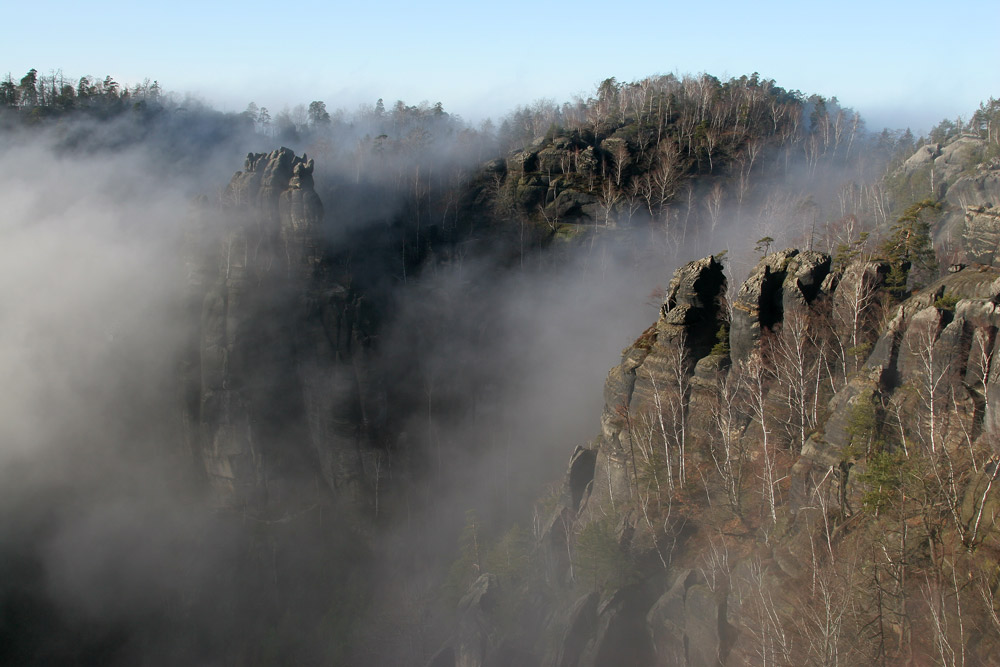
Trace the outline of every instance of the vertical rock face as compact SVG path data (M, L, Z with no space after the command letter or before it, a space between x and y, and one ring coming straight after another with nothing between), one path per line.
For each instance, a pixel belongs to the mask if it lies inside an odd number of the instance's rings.
M936 246L947 245L962 253L961 261L993 265L997 257L997 245L1000 238L1000 160L983 160L989 144L982 139L964 134L947 143L924 145L897 169L893 177L897 182L908 183L915 199L920 199L916 194L922 192L948 202L941 216L934 224L933 233Z
M730 328L730 343L732 358L736 362L745 359L760 338L763 329L769 329L782 320L786 310L800 309L812 303L820 293L825 279L830 272L831 260L829 255L813 251L800 252L794 249L786 249L766 256L761 260L741 287L733 306Z
M955 270L886 312L886 261L860 259L833 273L828 254L787 250L764 257L738 292L731 322L729 356L717 335L724 323L726 283L721 266L710 256L677 270L658 320L629 347L607 377L600 435L572 455L561 499L537 525L547 580L573 594L554 601L535 648L538 665L736 665L759 658L757 640L774 618L794 629L811 608L802 594L823 573L814 550L820 539L833 560L845 562L864 534L875 455L909 447L915 461L918 446L956 462L962 450L989 458L951 486L952 514L941 521L981 526L989 570L993 573L1000 536L996 437L1000 430L1000 369L994 354L1000 322L1000 281L997 268L980 267ZM754 510L747 502L749 474L764 480L768 455L781 468L780 498L767 499L761 486ZM601 553L628 573L605 572L600 583L593 562ZM477 626L476 637L494 639L503 634L495 625ZM795 381L804 376L810 388L796 407ZM500 665L485 658L464 664ZM796 422L802 405L812 414ZM809 353L795 356L796 342ZM722 486L732 480L735 494Z
M595 473L604 483L595 485L603 497L624 484L626 459L631 456L632 444L628 436L629 424L654 410L666 410L671 400L679 407L687 403L689 391L687 379L696 362L709 353L725 320L725 304L726 280L722 265L712 256L687 264L676 271L671 283L657 323L649 329L626 351L621 364L610 372L605 385L605 406L602 418L602 438Z
M201 234L214 249L202 260L202 270L192 282L193 301L201 300L197 349L187 363L200 371L188 373L189 422L197 433L191 438L220 504L235 507L257 507L296 501L306 480L320 477L337 496L358 500L356 483L360 474L359 434L355 426L360 394L354 355L358 354L355 301L350 291L324 273L322 237L323 206L312 185L313 162L284 148L265 154L251 154L226 188L218 215L203 213Z

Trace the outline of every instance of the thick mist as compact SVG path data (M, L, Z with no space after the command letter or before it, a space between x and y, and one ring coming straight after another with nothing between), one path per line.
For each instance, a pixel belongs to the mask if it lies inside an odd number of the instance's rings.
M186 441L178 367L193 326L184 309L189 290L188 227L195 193L218 193L245 153L226 147L183 169L164 168L155 148L140 144L117 151L75 151L44 135L36 140L10 143L0 159L0 182L6 207L0 279L6 297L0 365L7 380L2 405L0 557L4 571L2 631L4 660L12 664L78 660L111 664L205 662L260 653L237 647L274 623L275 607L298 607L315 622L337 607L342 588L330 589L317 580L333 569L393 586L369 592L376 607L399 595L399 577L424 576L420 596L437 595L466 511L473 508L493 525L530 520L530 508L543 483L560 475L567 453L597 427L603 374L655 310L636 283L664 281L669 271L639 266L632 250L606 243L561 251L559 262L533 261L515 271L489 252L423 271L390 289L381 338L371 351L373 372L388 379L389 409L402 427L389 447L400 471L379 480L386 498L374 540L376 572L364 573L366 559L349 530L319 538L300 526L283 534L317 590L330 592L331 599L273 601L293 590L260 578L279 557L251 535L257 526L211 509L198 456ZM332 239L348 242L340 229L393 215L392 202L346 215L333 200L326 223ZM332 652L307 626L296 654L306 663Z
M723 176L683 183L663 212L618 211L607 224L582 223L580 235L543 242L519 228L477 219L490 183L476 185L486 161L497 156L496 136L406 106L395 116L336 117L327 134L275 129L267 137L202 110L167 110L159 120L71 121L0 145L0 198L5 204L0 283L6 296L0 340L0 370L5 378L0 422L0 661L15 664L66 662L113 664L423 664L448 638L451 610L442 591L469 511L479 518L484 536L494 539L515 523L531 531L534 505L563 474L570 455L599 431L603 379L625 349L655 318L674 267L701 256L726 251L732 289L757 259L756 239L771 236L773 248L794 244L829 250L836 239L823 225L858 208L843 192L879 172L878 160L819 165L792 151L765 150L736 186ZM366 380L360 419L378 436L362 443L364 501L348 510L305 464L282 483L316 490L317 501L300 512L219 508L209 494L205 467L192 439L181 368L198 328L199 294L192 292L192 257L211 255L233 221L220 205L221 192L248 152L270 151L282 143L316 160L315 185L326 211L320 231L344 289L356 290L372 318L360 363ZM278 449L304 453L299 430L280 422ZM280 381L260 369L253 381L266 387Z
M184 277L178 254L180 222L188 205L187 194L198 180L165 179L150 172L151 155L143 149L93 155L56 154L44 140L6 147L0 159L0 187L5 208L0 279L5 296L0 362L4 378L0 459L4 584L3 651L9 663L53 661L102 656L106 645L120 641L104 633L133 626L193 593L214 574L216 550L192 481L193 463L179 436L174 371L177 347L187 325L176 318Z

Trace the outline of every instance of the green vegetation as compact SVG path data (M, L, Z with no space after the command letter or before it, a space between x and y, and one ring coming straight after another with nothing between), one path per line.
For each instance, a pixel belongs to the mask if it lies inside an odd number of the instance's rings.
M867 231L861 231L856 239L851 239L847 242L842 242L837 245L832 256L832 263L834 267L842 269L855 260L861 258L865 251L871 236L871 232Z
M728 323L723 323L719 328L716 334L716 342L711 349L710 355L728 356L730 353L729 338L729 327Z
M960 300L958 296L949 292L946 292L934 302L934 306L939 309L947 311L954 311L958 301Z
M885 507L897 501L900 484L900 469L905 459L899 454L886 451L878 451L868 458L864 472L859 476L859 480L866 489L862 497L862 504L865 510L877 514Z
M938 265L930 234L931 217L941 211L942 203L929 199L925 199L909 206L890 229L889 235L883 242L879 249L881 256L890 262L891 268L886 283L891 294L900 300L911 289L916 289L937 276Z
M637 573L629 554L622 549L611 516L592 521L584 526L577 536L574 557L574 566L576 578L580 583L595 590L607 591L617 589L633 580Z
M848 449L845 453L845 458L868 458L882 451L885 446L885 440L882 434L883 417L873 396L869 397L861 396L852 407L846 429L850 442Z
M769 236L765 236L765 237L758 239L754 247L754 251L761 253L762 257L768 255L771 247L774 242L773 238Z

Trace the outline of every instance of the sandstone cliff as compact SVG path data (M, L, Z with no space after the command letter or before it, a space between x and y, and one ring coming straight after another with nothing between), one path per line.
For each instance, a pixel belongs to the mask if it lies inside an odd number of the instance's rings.
M928 197L945 202L943 214L934 229L935 245L945 250L960 261L992 265L996 259L997 240L1000 236L1000 217L1000 160L983 160L990 143L977 137L962 135L945 144L929 144L922 147L899 168L891 178L901 196L908 200L917 200Z
M561 498L540 525L537 557L545 564L544 586L549 615L528 649L531 661L546 665L696 665L821 662L835 655L854 664L879 656L935 656L943 643L963 642L982 659L998 646L995 629L989 624L996 582L991 563L1000 541L992 510L998 502L995 439L1000 376L992 362L1000 314L1000 270L970 267L950 274L895 306L882 289L889 266L878 260L860 260L834 270L828 255L789 249L763 257L727 309L723 268L712 256L683 266L675 275L658 321L639 337L608 375L600 434L571 457ZM480 647L475 655L460 651L439 656L441 665L501 665L509 628L495 609L480 612L455 641ZM488 588L500 600L505 586L526 585L494 578ZM943 575L968 583L934 587L930 581ZM728 345L717 337L731 311ZM903 600L914 610L900 617L897 605ZM900 572L925 583L899 581Z

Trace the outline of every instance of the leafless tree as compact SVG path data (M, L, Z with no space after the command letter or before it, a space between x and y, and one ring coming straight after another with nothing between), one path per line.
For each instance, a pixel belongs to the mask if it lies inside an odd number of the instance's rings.
M847 273L839 285L833 310L834 326L841 333L835 339L841 364L843 383L846 384L850 375L856 372L867 355L869 342L881 313L879 307L880 279L873 266L865 263L857 263L848 268Z
M757 664L764 666L794 665L794 645L792 634L779 610L779 604L774 598L775 589L771 582L765 567L757 557L749 560L747 576L736 583L736 593L743 622L741 628L746 634Z
M623 196L621 190L609 179L602 180L599 199L599 203L603 214L605 227L611 227L613 214L616 207Z
M760 348L753 350L744 361L739 362L741 367L739 372L743 374L747 388L746 407L752 419L757 422L761 432L760 448L762 468L760 476L762 487L762 492L772 524L777 522L777 507L776 488L778 481L775 445L771 429L771 419L768 402L768 393L773 374L770 365Z
M797 308L786 312L779 333L772 338L771 354L777 381L776 386L787 409L787 417L784 422L793 443L795 452L800 452L806 441L808 432L815 426L812 408L813 400L815 367L817 362L808 316Z
M712 419L717 432L717 438L709 440L709 451L716 469L722 480L730 507L736 515L742 517L742 491L744 472L748 454L744 440L741 436L745 419L739 408L741 397L744 387L742 370L738 367L729 372L721 372L716 381L712 407Z
M932 456L937 454L938 449L941 445L943 413L943 404L947 397L946 389L952 370L951 360L937 346L940 326L936 318L929 318L911 324L907 335L909 352L917 361L918 373L915 386L925 412L920 431L925 434L926 442Z
M716 229L720 219L721 209L721 205L723 197L723 188L721 182L716 181L704 201L706 209L708 210L710 222L710 238L714 238Z
M623 176L629 164L631 159L626 142L623 140L619 140L614 143L611 151L612 171L615 186L620 189L622 185Z

